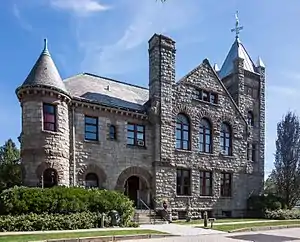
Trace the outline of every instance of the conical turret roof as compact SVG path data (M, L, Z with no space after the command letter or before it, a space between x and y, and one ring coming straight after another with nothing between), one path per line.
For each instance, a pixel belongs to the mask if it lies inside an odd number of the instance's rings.
M45 38L44 43L45 41L44 48L38 59L24 82L21 86L21 87L25 87L44 86L55 88L67 93L66 87L65 86L53 60L52 59L47 47L47 41Z

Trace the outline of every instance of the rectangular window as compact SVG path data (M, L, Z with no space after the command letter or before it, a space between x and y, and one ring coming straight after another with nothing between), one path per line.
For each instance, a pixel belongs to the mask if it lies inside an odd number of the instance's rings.
M211 93L210 96L210 102L216 104L217 104L217 94L213 93Z
M251 156L252 160L252 161L256 161L256 145L254 144L252 144L252 158Z
M187 196L191 195L191 171L187 169L177 169L177 195L185 195Z
M212 196L212 172L204 171L200 171L200 195L203 196Z
M98 117L95 117L85 116L85 140L98 141Z
M210 101L209 98L209 93L205 91L203 91L202 96L202 100L205 101Z
M200 89L196 90L195 91L195 98L203 101L208 102L215 104L219 103L218 102L218 95L215 93L207 91Z
M232 178L232 174L230 173L221 173L221 196L224 197L231 197L231 190Z
M53 131L55 132L57 127L56 122L56 106L51 104L48 104L44 103L43 106L43 128L44 130Z
M145 126L143 125L134 124L128 123L127 128L127 145L143 146L144 148L145 144Z
M247 147L247 160L250 160L250 153L251 147L250 149L250 145L248 142Z

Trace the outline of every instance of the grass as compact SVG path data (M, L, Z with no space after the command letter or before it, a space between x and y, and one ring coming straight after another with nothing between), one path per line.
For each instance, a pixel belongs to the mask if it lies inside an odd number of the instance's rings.
M237 222L243 222L260 221L269 221L266 219L256 218L248 218L242 219L244 218L239 218L233 219L227 218L225 219L215 219L217 220L213 223L216 224L224 223ZM203 219L201 220L192 220L189 222L183 221L174 221L174 223L185 225L190 224L203 224ZM210 225L210 222L209 223Z
M19 242L36 241L50 239L76 238L83 237L89 237L106 236L127 235L131 235L152 234L167 234L165 233L153 230L110 230L108 231L100 231L86 232L82 232L54 233L34 234L12 235L4 236L0 236L0 241L11 242Z
M214 224L213 229L221 231L225 231L228 232L234 230L247 228L262 227L270 226L289 225L299 225L300 227L300 220L292 220L294 221L289 220L289 221L282 220L280 221L270 222L258 223L252 222L254 223L248 223L232 224L228 224L226 225L221 223L219 224Z

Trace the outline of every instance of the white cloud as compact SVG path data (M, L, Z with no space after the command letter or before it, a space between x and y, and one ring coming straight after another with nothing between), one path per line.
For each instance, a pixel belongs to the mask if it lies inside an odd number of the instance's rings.
M52 7L64 10L72 11L77 14L83 16L85 16L91 13L93 13L107 10L110 7L101 4L96 0L50 0L50 4Z
M21 27L27 31L32 31L33 28L32 25L27 22L22 16L19 8L17 4L13 4L13 6L12 10L14 15L18 20L20 24Z
M102 35L101 30L99 35L95 34L91 38L87 39L84 35L80 34L78 40L84 54L84 58L82 64L82 69L97 73L104 75L119 74L136 70L141 64L139 60L140 56L147 51L147 42L154 33L164 33L168 35L191 25L201 18L199 14L199 0L181 1L183 0L173 0L163 4L159 1L151 0L144 0L140 1L132 0L127 0L118 8L123 10L121 14L115 13L118 18L112 29L119 34L119 38L114 38L114 40L107 44L101 43ZM145 51L137 51L142 45ZM84 24L81 31L86 32ZM124 23L129 22L125 27ZM123 26L118 28L118 25Z

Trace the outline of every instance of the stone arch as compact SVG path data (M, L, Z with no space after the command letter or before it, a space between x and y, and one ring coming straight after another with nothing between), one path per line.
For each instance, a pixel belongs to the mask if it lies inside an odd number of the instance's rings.
M43 174L46 169L51 169L49 168L56 170L57 174L57 179L59 183L60 179L63 175L60 171L61 171L61 168L60 170L58 166L53 163L46 162L42 162L37 168L36 170L36 174L38 179L41 180L41 178Z
M124 186L126 182L127 179L132 176L137 176L143 179L145 182L149 190L152 186L152 177L150 173L144 168L133 166L135 167L129 167L122 171L117 180L116 184L115 189L119 191L123 191L124 190Z
M90 173L92 173L96 174L98 178L99 186L101 188L103 188L107 178L107 176L103 169L98 166L99 165L93 164L87 164L89 165L82 166L78 173L78 179L80 184L83 185L84 185L86 175Z
M191 109L191 108L186 105L182 104L179 105L175 106L172 111L174 119L175 119L178 114L181 113L186 115L190 120L191 123L193 118L193 113Z
M233 117L225 115L221 116L218 120L218 126L219 124L218 130L220 130L222 123L227 123L231 128L233 136L237 131L238 128L234 121Z
M207 119L210 123L213 131L215 127L215 120L212 113L205 110L201 111L200 111L197 116L197 125L200 126L200 121L203 119Z

